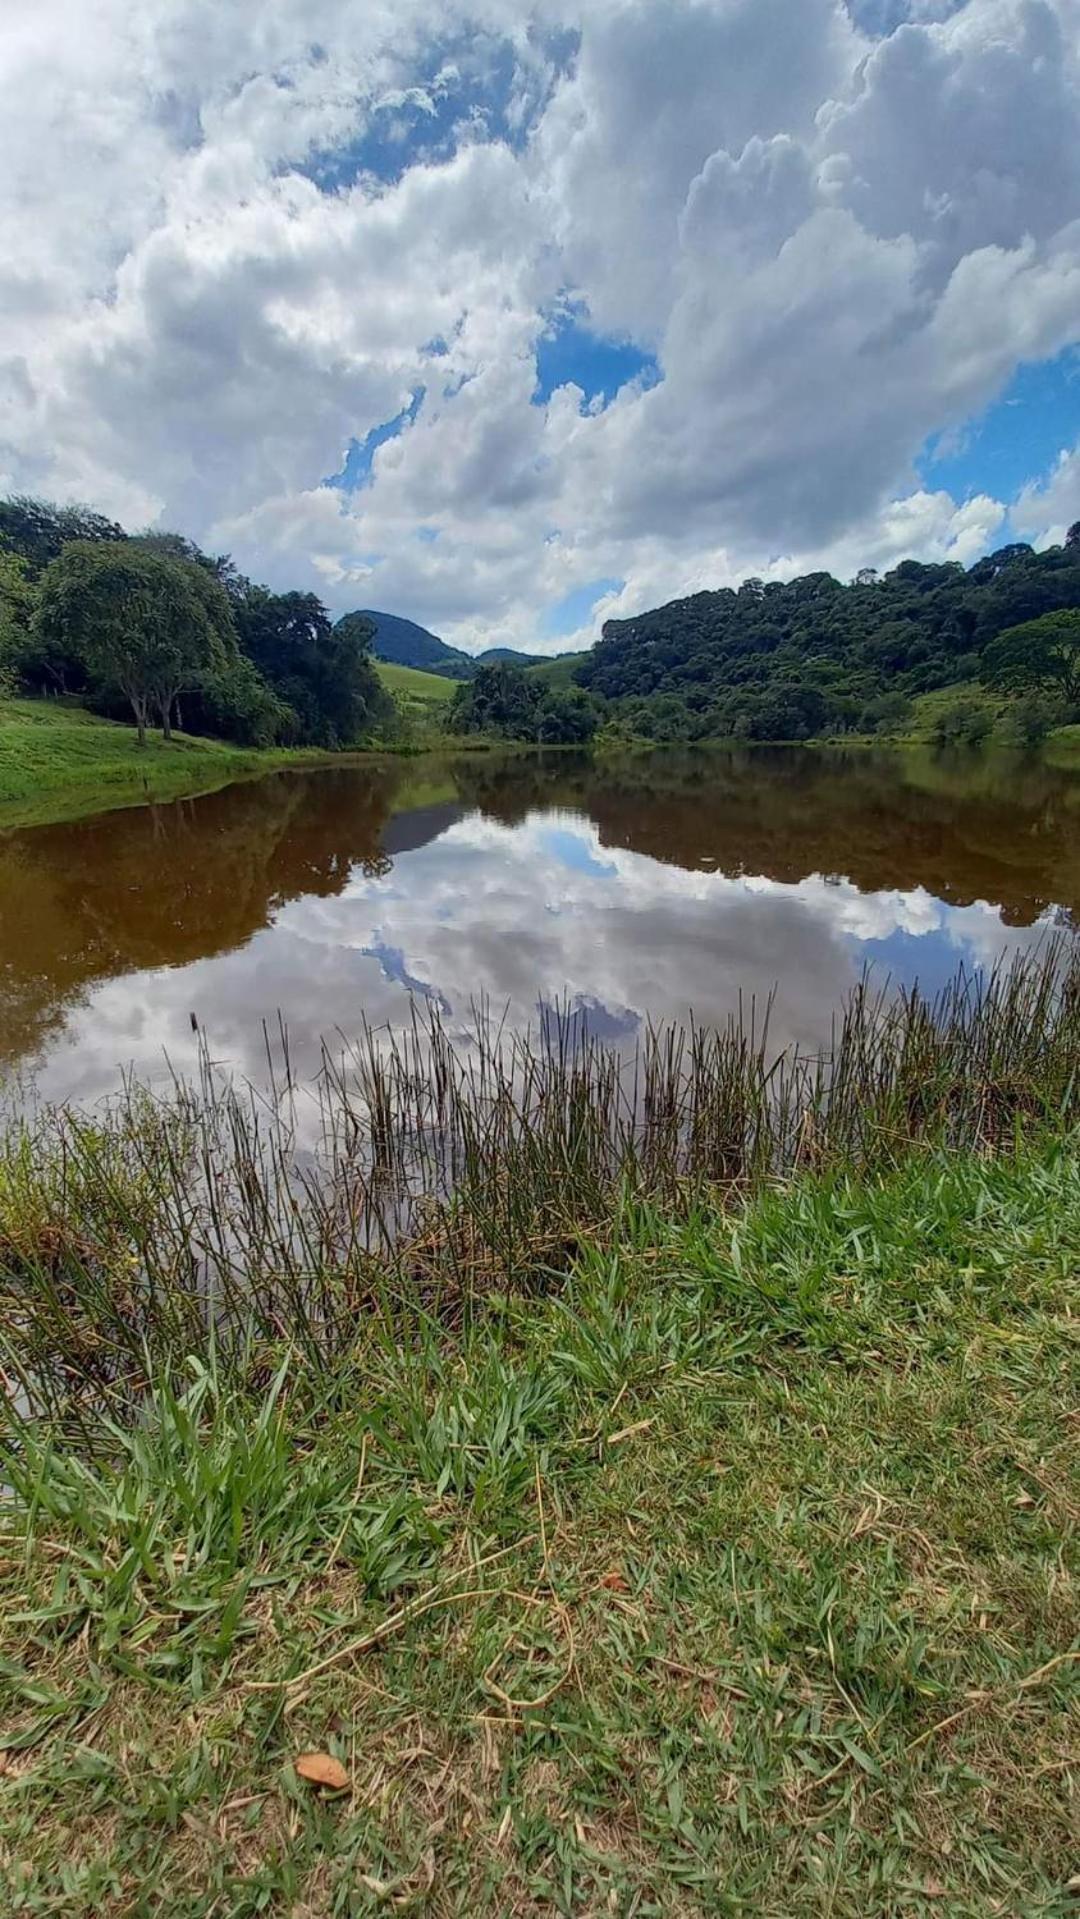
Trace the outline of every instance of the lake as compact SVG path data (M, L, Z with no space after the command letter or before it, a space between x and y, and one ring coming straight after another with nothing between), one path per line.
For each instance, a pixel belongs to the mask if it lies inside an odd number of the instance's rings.
M835 1010L863 973L934 990L962 963L981 968L1035 944L1080 907L1080 779L1019 758L773 749L645 756L613 765L568 755L353 764L327 770L280 773L197 799L0 836L0 1073L44 1098L94 1101L116 1090L125 1070L153 1083L195 1070L200 1033L220 1066L258 1082L266 1070L264 1024L287 1023L293 1073L316 1072L322 1037L406 1021L417 998L464 1031L482 1001L518 1025L545 1015L614 1042L632 1041L646 1021L689 1015L714 1023L771 995L770 1038L814 1049L827 1042Z

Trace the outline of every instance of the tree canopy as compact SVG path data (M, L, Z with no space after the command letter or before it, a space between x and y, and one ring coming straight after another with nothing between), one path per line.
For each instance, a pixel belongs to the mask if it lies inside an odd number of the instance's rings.
M126 536L121 526L86 506L78 505L60 506L21 494L0 501L0 543L19 554L25 560L30 578L36 579L67 544L76 541L106 542L123 540Z
M479 667L473 679L458 686L451 706L450 725L459 734L487 733L538 744L584 744L593 736L599 724L594 704L579 688L552 688L527 677L523 671L500 661Z
M336 625L314 593L274 593L242 576L228 555L209 556L181 533L160 529L129 536L117 524L85 507L61 507L23 496L0 502L0 673L32 693L75 693L109 714L121 698L130 704L141 734L155 715L167 733L179 714L187 728L259 746L281 739L332 747L357 744L394 710L369 656L373 625L364 615L350 615Z
M333 626L326 609L314 594L295 592L277 594L245 582L245 590L234 596L234 613L241 646L296 717L297 737L330 748L352 744L384 716L389 702L370 657L371 623L361 615L352 615Z
M823 571L780 583L749 580L739 588L700 593L628 620L607 623L600 642L575 671L579 684L618 705L619 717L634 730L658 738L689 739L734 735L752 738L800 738L859 726L868 708L889 692L910 695L980 677L984 651L1005 630L1049 614L1080 608L1080 538L1042 553L1018 542L987 556L966 571L957 564L928 565L906 560L882 577L866 568L847 586Z
M989 682L1009 691L1024 692L1036 689L1058 693L1070 709L1080 701L1080 610L1069 609L1046 613L1035 619L1007 629L996 637L985 650L983 658L984 672Z
M43 575L34 625L46 646L55 643L76 653L99 682L120 692L131 703L141 742L152 715L157 715L168 738L175 704L180 694L224 666L234 641L229 605L222 588L204 568L161 554L135 540L93 542L78 539L65 546Z

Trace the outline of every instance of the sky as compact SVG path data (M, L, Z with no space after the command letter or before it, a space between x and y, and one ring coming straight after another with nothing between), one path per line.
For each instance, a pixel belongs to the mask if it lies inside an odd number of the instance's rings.
M470 652L501 643L549 654L593 642L603 623L695 590L826 567L842 578L910 556L968 562L1013 538L1052 544L1080 514L1080 0L377 0L5 0L0 19L0 489L89 502L129 525L178 529L275 587L316 590L335 614L370 605L414 618Z

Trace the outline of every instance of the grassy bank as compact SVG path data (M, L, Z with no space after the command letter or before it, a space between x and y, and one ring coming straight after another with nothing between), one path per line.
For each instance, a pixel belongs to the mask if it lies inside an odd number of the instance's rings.
M153 733L141 750L133 727L94 716L74 701L0 699L0 830L81 817L98 811L183 797L284 766L329 763L341 758L315 748L245 749L207 738L176 734L170 743ZM432 749L453 743L445 735L444 722L455 684L441 677L379 662L378 672L406 722L405 733L382 750Z
M177 734L169 744L154 734L140 750L134 728L103 719L73 704L48 701L0 700L0 829L76 817L117 807L178 798L277 766L311 763L331 757L312 749L246 750L213 740Z
M318 1187L256 1103L221 1096L162 1108L135 1097L113 1120L43 1117L32 1136L15 1127L0 1158L7 1501L0 1547L0 1876L4 1909L27 1914L348 1915L396 1909L437 1913L1064 1914L1069 1908L1080 1684L1077 1596L1080 1172L1074 1090L1080 974L1067 953L978 989L961 985L935 1007L854 1005L828 1068L777 1068L737 1031L708 1046L670 1032L617 1084L599 1051L457 1055L420 1031L395 1060L358 1048ZM423 1177L406 1243L375 1255L360 1215L402 1194L407 1146Z
M808 1177L729 1216L706 1211L677 1223L632 1209L612 1246L584 1249L554 1297L510 1296L498 1314L451 1335L419 1321L408 1344L369 1320L339 1373L317 1384L287 1360L257 1398L222 1384L206 1351L154 1380L140 1429L112 1435L96 1463L24 1434L2 1549L4 1745L0 1816L5 1911L40 1914L475 1913L1064 1913L1074 1857L1070 1803L1078 1769L1076 1272L1080 1259L1080 1162L1072 1139L986 1158L936 1153L884 1178ZM296 1772L306 1751L336 1760L340 1790L324 1791Z

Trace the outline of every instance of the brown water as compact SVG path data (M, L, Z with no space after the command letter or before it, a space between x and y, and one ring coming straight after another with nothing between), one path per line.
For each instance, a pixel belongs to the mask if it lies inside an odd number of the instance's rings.
M1022 760L783 751L650 757L618 769L563 755L512 761L411 762L276 775L203 798L0 836L0 1076L34 1085L42 1097L93 1100L115 1089L126 1068L151 1081L194 1069L199 1025L218 1063L258 1082L265 1067L263 1021L286 1020L294 1073L315 1072L321 1036L406 1020L415 995L436 1004L455 1028L484 996L522 1024L550 1006L602 1036L632 1037L645 1019L689 1014L711 1022L775 989L771 1031L777 1042L823 1043L837 1005L868 965L881 977L935 987L962 961L978 968L1032 944L1080 908L1080 780Z

